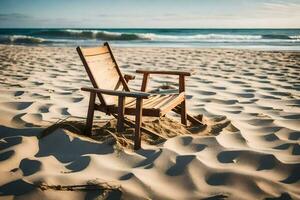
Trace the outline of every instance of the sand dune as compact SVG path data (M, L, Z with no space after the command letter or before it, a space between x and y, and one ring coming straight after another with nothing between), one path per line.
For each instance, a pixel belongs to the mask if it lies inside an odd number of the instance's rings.
M191 130L194 134L176 136L158 145L143 144L143 149L135 152L129 149L118 149L111 145L71 133L66 130L60 129L40 139L42 129L57 121L72 116L72 120L85 120L89 95L79 90L83 86L91 86L74 48L9 46L1 45L0 66L0 199L14 198L27 199L90 199L106 196L99 190L55 190L55 185L66 186L106 183L113 186L120 187L121 193L117 191L107 194L112 199L122 198L127 199L277 199L300 199L299 187L300 173L300 70L300 54L296 52L274 52L239 50L167 48L113 48L123 73L134 74L135 70L143 68L190 71L193 75L187 80L188 108L193 115L203 114L203 120L208 126L203 130ZM170 76L151 76L150 89L155 89L162 84L173 88L177 88L177 80ZM166 119L162 125L163 129L171 135L173 131L185 131ZM135 89L139 90L142 77L138 75L129 85ZM108 119L97 114L97 119Z

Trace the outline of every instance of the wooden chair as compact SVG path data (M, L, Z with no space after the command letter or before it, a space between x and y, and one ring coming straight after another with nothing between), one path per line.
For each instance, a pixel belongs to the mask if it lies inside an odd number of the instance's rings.
M134 147L135 151L141 147L141 130L147 133L156 134L141 126L142 120L142 116L147 116L160 117L173 110L181 115L181 123L185 125L187 124L187 119L194 123L202 124L201 122L186 113L185 90L185 76L190 76L190 72L168 71L161 71L139 70L135 72L143 74L143 81L141 87L141 92L131 92L127 83L130 80L134 79L134 76L127 75L123 76L114 57L111 49L108 43L104 43L102 47L86 48L77 47L77 51L81 59L93 86L93 88L85 87L81 89L90 93L89 105L85 130L85 134L90 135L93 122L94 111L97 110L113 116L117 119L117 131L120 132L124 131L124 122L130 126L135 127ZM179 75L179 94L154 94L146 93L146 88L150 73L151 74L158 74ZM135 124L125 119L124 115L135 115ZM95 103L96 95L100 99L100 104Z

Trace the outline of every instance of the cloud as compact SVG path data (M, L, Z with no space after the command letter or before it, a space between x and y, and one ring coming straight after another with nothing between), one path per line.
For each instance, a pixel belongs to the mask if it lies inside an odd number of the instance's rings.
M300 11L299 13L300 7L300 2L298 3L286 2L280 1L277 1L273 2L267 2L263 3L263 5L260 11L260 13L264 13L275 18L288 17L292 19L294 19L290 17L300 17Z

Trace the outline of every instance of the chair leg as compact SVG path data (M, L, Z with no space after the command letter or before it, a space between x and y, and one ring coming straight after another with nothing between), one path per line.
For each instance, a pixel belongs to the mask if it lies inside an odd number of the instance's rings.
M181 122L183 125L187 125L187 121L186 106L186 101L185 98L183 102L182 102L180 106L181 108ZM185 77L184 75L180 75L179 78L179 93L184 92L185 90Z
M125 130L124 125L125 117L124 119L125 107L125 97L121 96L118 99L118 111L117 126L117 131L119 132L123 132Z
M84 132L85 135L91 135L91 131L93 122L94 112L95 100L96 94L92 92L91 91L90 96L89 105L88 110L86 124Z
M181 123L185 125L187 125L187 120L186 105L186 101L184 100L181 104Z
M142 116L142 108L143 100L142 98L138 98L136 101L136 108L135 125L135 137L134 146L134 150L137 150L141 148L141 132L140 128L141 130Z

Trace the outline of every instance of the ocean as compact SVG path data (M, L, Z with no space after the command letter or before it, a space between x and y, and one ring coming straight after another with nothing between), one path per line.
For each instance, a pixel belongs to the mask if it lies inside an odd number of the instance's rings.
M22 45L55 46L95 46L107 41L116 46L123 46L132 47L139 46L170 47L188 47L211 48L231 48L254 49L277 50L300 50L300 29L78 29L69 29L0 29L0 44Z

